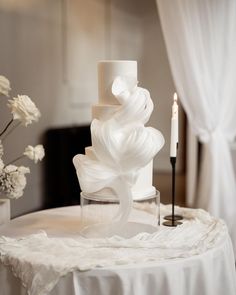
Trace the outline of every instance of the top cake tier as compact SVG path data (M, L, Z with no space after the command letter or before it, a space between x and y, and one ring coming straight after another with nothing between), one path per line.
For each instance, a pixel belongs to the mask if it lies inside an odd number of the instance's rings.
M104 105L118 105L119 103L115 97L113 95L111 91L111 87L114 80L117 76L131 76L136 78L137 80L137 63L136 61L120 60L118 61L114 60L110 60L108 61L100 61L98 64L98 88L99 100L99 104Z

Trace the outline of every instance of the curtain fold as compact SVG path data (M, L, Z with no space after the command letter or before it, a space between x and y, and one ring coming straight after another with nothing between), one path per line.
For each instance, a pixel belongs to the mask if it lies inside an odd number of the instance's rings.
M212 214L223 219L227 222L236 253L236 183L230 150L230 145L236 134L236 0L231 0L157 0L160 18L174 81L183 106L186 112L189 122L195 133L203 144L203 149L197 198L197 206L206 209Z

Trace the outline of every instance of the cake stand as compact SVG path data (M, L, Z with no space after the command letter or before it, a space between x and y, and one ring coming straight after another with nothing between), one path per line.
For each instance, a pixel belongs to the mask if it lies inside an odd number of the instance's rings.
M102 238L116 235L127 238L131 238L141 232L146 232L151 233L157 231L160 224L160 192L156 190L155 194L150 196L142 197L134 199L128 221L125 225L119 227L115 226L114 218L119 208L119 201L117 197L100 196L93 194L89 194L81 193L81 216L83 227L80 233L83 236L89 238ZM140 217L142 214L142 223L140 223Z

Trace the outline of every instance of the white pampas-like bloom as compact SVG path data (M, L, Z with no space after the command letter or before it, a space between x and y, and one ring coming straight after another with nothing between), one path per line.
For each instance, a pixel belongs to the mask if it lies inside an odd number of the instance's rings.
M39 161L41 161L45 155L45 153L43 145L38 145L34 147L30 145L29 145L25 148L25 152L23 154L36 163Z
M9 95L9 91L11 90L10 85L10 84L9 80L5 77L1 75L0 76L0 94L2 94L8 97Z
M18 167L14 165L9 165L3 168L1 175L0 173L0 188L2 193L6 195L6 197L13 199L17 199L23 195L23 191L26 185L26 179L25 174L30 172L29 168L22 166Z
M12 116L13 114L13 119L16 120L16 119L20 120L23 125L26 126L34 121L38 121L39 117L41 116L40 112L34 103L28 96L24 95L17 95L19 96L13 98L12 100L8 100L8 106L11 110Z

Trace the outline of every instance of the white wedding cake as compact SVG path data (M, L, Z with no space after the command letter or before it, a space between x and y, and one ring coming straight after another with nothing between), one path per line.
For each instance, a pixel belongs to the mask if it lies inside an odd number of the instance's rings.
M109 119L115 112L119 108L120 104L116 97L112 93L112 84L116 77L121 76L128 77L132 77L137 80L137 61L102 61L98 63L98 104L92 106L92 117L102 121ZM132 187L132 195L134 200L141 199L148 197L155 194L155 188L153 185L153 159L146 166L140 169L136 183ZM109 189L105 189L100 193L104 196L108 196L112 193ZM85 153L88 154L91 149L90 147L86 149Z
M91 125L92 146L85 149L85 155L76 155L73 160L81 188L83 193L97 200L110 200L119 199L120 209L114 220L118 222L127 220L133 200L141 200L156 194L155 188L152 184L153 166L153 158L162 147L164 143L164 139L161 133L154 128L144 126L148 121L153 110L153 103L147 90L138 86L137 75L137 61L102 61L98 63L98 90L99 96L98 103L92 107L92 115L93 119Z

